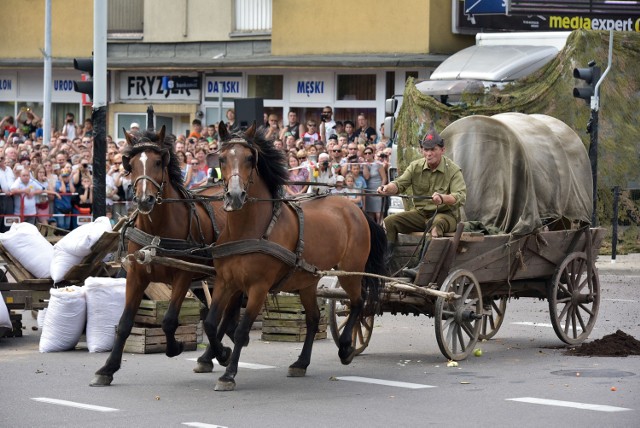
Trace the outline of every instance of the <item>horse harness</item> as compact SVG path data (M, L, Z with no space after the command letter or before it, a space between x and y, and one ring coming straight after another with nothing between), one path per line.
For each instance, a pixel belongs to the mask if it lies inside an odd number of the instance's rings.
M320 270L315 266L305 261L302 256L304 249L304 214L299 204L295 201L287 199L277 199L274 203L273 215L269 224L265 232L261 238L257 239L244 239L221 244L216 244L213 248L213 256L214 258L255 253L260 253L273 256L292 268L271 287L270 292L277 293L295 271L302 270L317 275ZM290 207L297 215L299 226L298 240L296 246L295 253L281 245L269 240L271 234L275 225L279 218L284 204Z
M218 239L220 232L211 205L203 198L194 198L193 194L185 190L181 190L182 195L186 199L164 199L157 197L157 204L172 202L181 202L186 204L190 209L187 237L183 239L166 238L149 234L134 226L139 213L135 211L121 229L120 246L119 252L123 253L125 238L145 248L150 248L160 255L178 257L191 257L207 262L212 262L212 245L206 244L199 217L196 212L196 207L194 201L202 204L209 217L214 230L214 237L213 244ZM195 218L200 236L200 242L192 236L192 223ZM158 185L152 178L146 177L161 190L164 185L164 179L162 185ZM136 182L143 177L137 177Z

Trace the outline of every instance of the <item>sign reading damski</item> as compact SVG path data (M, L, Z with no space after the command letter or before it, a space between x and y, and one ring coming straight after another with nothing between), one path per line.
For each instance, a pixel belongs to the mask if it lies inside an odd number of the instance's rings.
M167 88L167 85L163 85L163 79L166 75L155 73L120 73L120 99L125 100L159 100L182 101L188 101L199 102L200 98L200 89L181 89L175 87L171 89ZM194 75L187 75L184 77L198 77Z

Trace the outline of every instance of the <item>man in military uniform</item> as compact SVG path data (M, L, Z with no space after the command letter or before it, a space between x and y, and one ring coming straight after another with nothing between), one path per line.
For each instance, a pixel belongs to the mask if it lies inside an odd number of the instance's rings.
M460 211L466 200L466 185L460 167L445 155L444 141L437 132L432 124L430 129L421 142L423 158L413 161L397 179L378 188L378 193L384 195L393 195L405 192L410 186L414 196L431 196L431 199L415 199L415 209L389 216L384 221L388 243L388 252L392 253L396 243L398 233L409 233L417 231L423 231L437 209L437 213L428 231L431 237L442 237L444 233L454 231L460 219Z

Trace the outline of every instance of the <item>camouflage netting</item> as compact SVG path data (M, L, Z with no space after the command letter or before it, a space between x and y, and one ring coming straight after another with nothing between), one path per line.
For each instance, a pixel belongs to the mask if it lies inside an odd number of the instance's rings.
M572 92L574 87L583 83L573 78L573 68L587 66L588 61L595 60L604 73L608 60L609 32L577 30L570 35L564 48L557 57L537 72L502 89L483 94L467 94L464 99L467 106L448 106L429 96L424 95L418 91L412 78L407 81L403 102L396 123L399 144L398 165L400 171L420 154L408 148L418 148L418 141L427 131L432 119L440 131L459 118L477 114L489 116L504 112L539 113L555 117L570 126L581 138L588 149L590 136L586 132L586 126L590 116L590 108L584 101L573 97ZM640 182L640 138L639 134L640 94L640 34L629 32L615 32L614 37L613 65L600 88L598 171L598 181L599 195L610 194L612 186L618 185L625 188L629 182ZM599 219L610 221L610 211L599 207Z

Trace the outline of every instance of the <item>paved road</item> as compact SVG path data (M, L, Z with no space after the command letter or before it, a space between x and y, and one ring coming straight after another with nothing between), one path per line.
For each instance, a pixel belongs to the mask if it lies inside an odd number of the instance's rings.
M479 344L485 354L462 361L457 369L448 367L436 344L432 319L427 318L385 315L376 319L373 337L369 348L349 366L342 366L337 357L337 350L331 339L316 342L312 363L305 378L286 378L286 368L300 352L300 344L261 341L259 332L253 332L251 344L243 352L237 390L229 393L213 392L213 386L222 369L217 365L214 374L194 374L192 369L199 352L188 352L171 360L160 354L148 355L127 354L111 388L92 388L88 386L94 371L104 363L107 354L89 354L84 343L72 352L41 354L37 351L39 332L26 329L24 338L0 340L0 418L2 426L21 427L85 427L179 426L270 427L369 427L445 425L459 427L615 426L638 426L640 407L640 357L616 358L589 358L569 356L549 325L547 301L520 299L509 302L506 321L495 339ZM599 338L619 329L640 339L640 322L637 317L640 300L640 270L618 275L605 268L601 274L603 292L599 318L591 338Z

